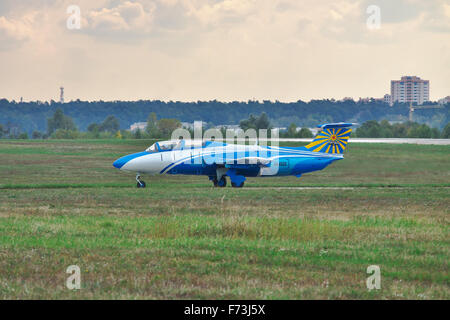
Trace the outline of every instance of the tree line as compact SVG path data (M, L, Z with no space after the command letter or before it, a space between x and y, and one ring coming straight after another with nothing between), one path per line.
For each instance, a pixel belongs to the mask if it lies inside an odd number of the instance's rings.
M379 121L371 120L364 123L356 129L355 134L356 137L367 138L441 138L446 139L450 138L450 123L447 123L442 132L436 128L431 128L425 124L420 124L416 122L412 122L396 123L392 124L386 120Z
M182 127L180 120L173 118L166 118L158 119L156 113L152 112L147 118L145 130L138 129L134 131L124 130L120 130L119 120L113 115L109 115L100 123L93 122L89 124L86 131L79 131L72 118L64 114L63 110L58 108L51 117L47 119L47 129L45 133L36 130L32 132L31 139L45 139L49 138L58 139L95 139L104 138L133 139L169 139L173 131ZM450 138L450 123L446 124L442 131L436 128L432 128L425 124L420 124L416 122L391 123L387 120L383 120L379 122L375 120L370 120L365 122L354 131L354 137L381 138L442 138L446 139ZM253 128L258 133L260 129L265 129L270 131L273 127L271 121L266 113L262 112L258 117L252 114L246 119L240 120L239 127L245 131ZM312 132L306 127L299 128L295 123L291 123L287 129L280 132L280 138L313 138ZM8 138L29 139L28 132L20 132L9 127L5 127L0 124L0 138ZM203 130L211 128L214 124L208 123L203 126ZM219 127L224 137L226 136L226 127ZM193 137L192 128L190 132Z
M244 119L248 119L251 114L258 115L265 113L270 119L273 126L278 127L287 127L293 123L299 127L313 127L322 123L337 122L341 121L363 123L369 120L407 121L409 114L409 106L405 104L397 104L392 107L382 102L375 100L356 102L352 100L338 101L332 100L313 100L309 102L300 101L287 103L276 101L221 102L216 100L191 102L170 101L166 102L157 100L151 101L96 101L90 102L77 100L62 104L54 101L46 102L17 102L0 99L0 123L10 131L32 134L33 131L47 132L47 119L51 117L59 107L64 114L72 118L79 131L85 132L92 123L101 123L110 115L116 118L121 130L129 128L132 123L145 121L152 112L164 119L178 119L184 122L192 122L198 120L215 125L224 125L237 124ZM414 120L419 123L423 123L441 130L450 120L450 102L441 109L417 109L414 113Z

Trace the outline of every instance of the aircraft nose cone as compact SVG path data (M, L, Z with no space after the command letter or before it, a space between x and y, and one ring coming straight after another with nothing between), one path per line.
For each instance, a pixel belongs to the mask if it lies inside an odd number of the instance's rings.
M120 158L116 160L113 164L114 167L120 169L127 163L132 160L138 158L142 156L148 155L148 153L146 152L141 152L139 153L131 154Z
M123 158L120 158L115 161L114 160L113 166L118 169L121 169L123 166L127 161L127 159L123 159L126 157L121 157Z

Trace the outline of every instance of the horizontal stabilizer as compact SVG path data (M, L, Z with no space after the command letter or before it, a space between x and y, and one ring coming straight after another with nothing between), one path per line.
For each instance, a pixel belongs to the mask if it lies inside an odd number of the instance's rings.
M319 125L316 127L324 129L331 128L341 128L350 127L356 124L354 123L347 123L342 122L338 123L332 123Z

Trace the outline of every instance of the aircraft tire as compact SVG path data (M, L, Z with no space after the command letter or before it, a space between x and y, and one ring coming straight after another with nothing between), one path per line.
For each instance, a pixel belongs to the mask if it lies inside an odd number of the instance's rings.
M143 181L139 181L141 182L137 182L137 188L146 188L146 183Z
M227 183L227 181L224 175L219 181L218 180L217 186L222 188L226 187Z
M243 181L241 185L236 185L236 184L232 182L233 183L231 183L233 188L242 188L244 186L244 182Z

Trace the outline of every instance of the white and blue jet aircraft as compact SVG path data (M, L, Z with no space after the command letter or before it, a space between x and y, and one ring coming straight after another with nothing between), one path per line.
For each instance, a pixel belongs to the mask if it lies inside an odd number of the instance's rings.
M269 146L229 144L213 141L177 140L157 142L143 152L128 155L118 159L113 163L114 167L124 171L136 173L137 188L146 188L145 182L141 179L141 175L146 174L153 175L162 174L207 175L216 187L225 187L227 183L226 177L228 176L233 187L242 188L247 177L300 176L305 173L321 170L335 161L343 159L343 154L352 130L352 123L332 123L318 126L321 130L310 144L303 147L279 147Z

